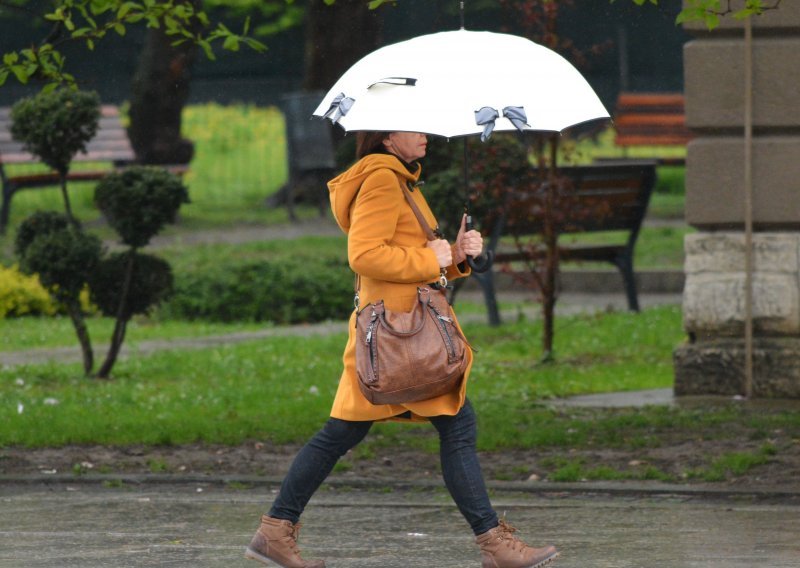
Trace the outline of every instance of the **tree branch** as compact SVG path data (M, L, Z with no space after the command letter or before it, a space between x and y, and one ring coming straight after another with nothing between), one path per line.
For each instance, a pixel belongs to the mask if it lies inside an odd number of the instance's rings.
M2 0L0 0L0 8L6 8L17 11L21 12L27 15L40 16L40 14L34 10L23 5L17 4Z
M731 6L733 0L726 0L726 9L717 11L709 9L706 9L708 13L721 17L739 11ZM775 0L774 4L766 6L761 6L761 12L766 11L778 9L779 5L781 4L782 0Z

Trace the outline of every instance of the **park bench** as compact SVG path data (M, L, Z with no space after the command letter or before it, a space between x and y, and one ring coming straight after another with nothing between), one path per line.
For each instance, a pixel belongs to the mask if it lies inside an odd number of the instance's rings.
M619 270L630 310L638 312L639 306L633 264L634 249L647 208L656 177L656 161L637 160L559 168L558 174L567 179L569 206L558 223L558 234L562 236L582 234L613 231L623 232L624 238L611 244L599 244L579 241L568 243L560 242L558 252L560 262L609 262ZM501 208L490 223L490 230L485 248L494 252L496 269L506 263L523 261L529 254L544 256L544 248L535 248L524 251L501 245L501 237L510 235L509 216L517 197L523 197L518 189L508 191L507 205ZM493 270L481 274L472 273L483 289L490 324L498 325L500 320L496 297ZM522 224L517 224L513 230L518 235L536 235L542 232L541 220L529 220ZM458 288L452 290L451 301L455 300ZM458 287L464 280L455 282Z
M329 194L326 183L336 174L336 159L330 122L312 116L313 112L324 96L325 92L307 91L299 91L286 94L280 98L279 107L285 119L289 176L287 182L267 202L268 206L286 205L291 221L297 220L294 207L296 202L301 201L317 206L322 216L329 210Z
M626 149L637 146L685 146L694 136L685 124L684 99L682 93L638 93L624 92L619 94L614 115L614 124L616 132L615 144ZM684 165L685 158L672 158L662 157L657 159L660 165Z
M87 144L87 153L77 153L67 179L71 182L100 180L112 171L134 163L135 156L117 106L103 105L97 135ZM41 167L28 171L16 167L14 173L7 171L6 166L32 165L41 164L38 158L23 150L21 144L13 140L10 132L11 124L11 109L7 107L0 107L0 183L2 183L2 202L0 206L0 234L4 234L10 219L11 201L16 192L24 189L48 187L59 184L58 174L53 171L41 171ZM169 171L178 174L184 174L188 167L184 165L166 166Z

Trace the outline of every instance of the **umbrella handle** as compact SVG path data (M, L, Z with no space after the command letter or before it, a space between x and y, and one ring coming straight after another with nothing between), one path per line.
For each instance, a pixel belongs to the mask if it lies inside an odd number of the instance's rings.
M466 256L466 262L474 272L479 273L487 272L491 267L493 263L493 255L492 251L487 251L476 258L469 255ZM465 228L467 231L475 229L471 214L467 214L465 222Z

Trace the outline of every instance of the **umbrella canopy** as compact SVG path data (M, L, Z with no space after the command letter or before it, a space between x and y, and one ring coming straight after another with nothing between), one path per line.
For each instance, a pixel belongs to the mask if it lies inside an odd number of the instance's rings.
M329 118L347 131L410 131L452 137L480 134L486 137L494 130L550 131L555 132L590 121L609 118L609 114L589 84L569 62L554 51L519 36L489 32L468 31L464 29L421 36L381 48L367 55L349 69L329 91L313 114Z

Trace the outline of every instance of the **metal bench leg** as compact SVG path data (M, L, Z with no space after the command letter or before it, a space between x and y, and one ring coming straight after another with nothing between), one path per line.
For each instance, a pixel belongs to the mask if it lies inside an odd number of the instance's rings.
M4 184L2 190L2 203L0 206L0 235L5 235L10 219L10 210L11 202L15 189L13 185L9 184Z
M481 274L473 273L472 276L477 279L482 289L487 310L488 320L489 325L494 326L500 326L501 320L496 298L496 293L494 285L493 270L489 270Z
M462 279L455 280L449 293L448 301L451 306L455 306L456 298L458 293L466 282L466 278L460 278Z
M487 272L482 274L473 273L472 277L477 279L482 289L483 294L488 316L489 324L493 326L499 326L501 322L494 289L493 278L491 274L491 269ZM455 305L456 297L458 293L463 287L466 282L465 278L454 281L448 300L451 305Z
M614 262L621 274L627 298L629 311L640 312L635 276L633 269L632 260L628 257L617 257Z

